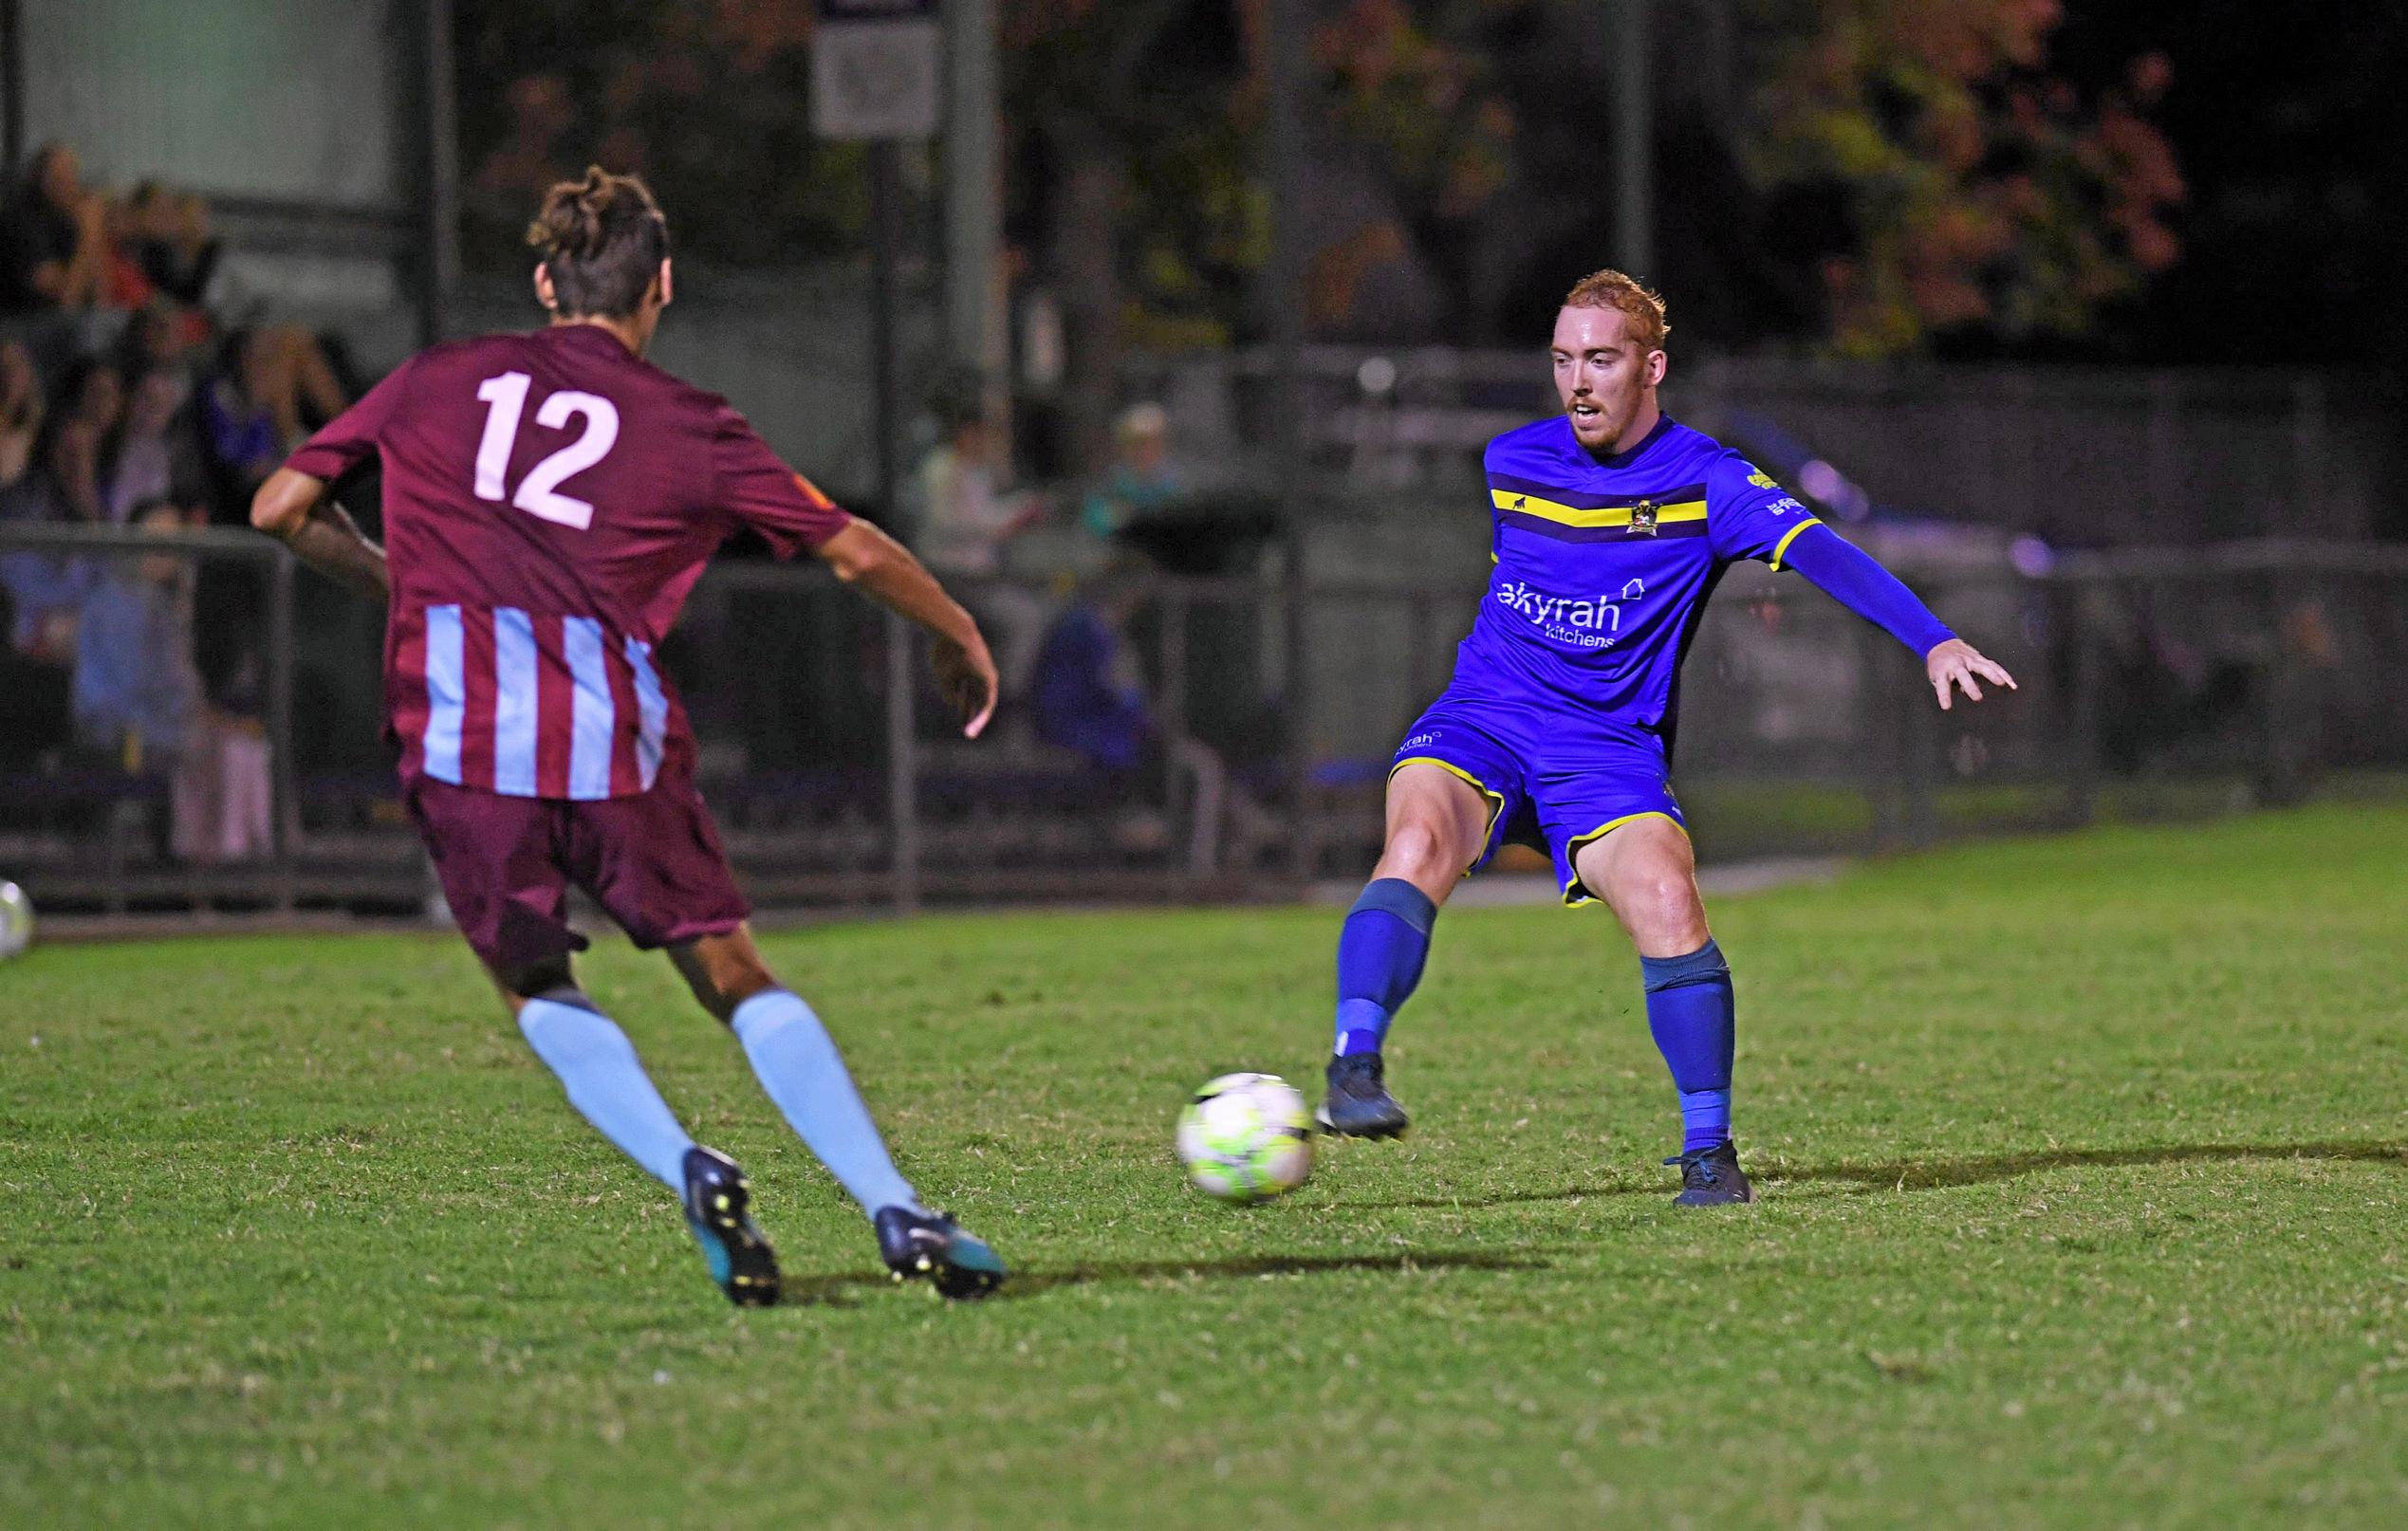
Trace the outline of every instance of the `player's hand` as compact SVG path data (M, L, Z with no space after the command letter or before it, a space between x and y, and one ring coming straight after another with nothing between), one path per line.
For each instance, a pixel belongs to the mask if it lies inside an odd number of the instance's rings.
M1983 696L1978 680L1985 679L2010 690L2019 689L2010 673L1961 638L1953 638L1934 647L1926 656L1927 676L1943 711L1952 709L1954 689L1960 688L1969 700L1979 702Z
M998 671L982 637L973 632L968 646L942 636L935 639L932 659L938 684L949 704L965 719L964 737L975 740L983 731L994 712L999 697Z

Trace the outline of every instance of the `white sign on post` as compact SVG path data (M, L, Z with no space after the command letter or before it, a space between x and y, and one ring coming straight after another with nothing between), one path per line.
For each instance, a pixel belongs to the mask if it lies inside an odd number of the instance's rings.
M927 139L936 136L941 122L943 50L935 0L821 0L811 48L813 132L822 138L849 140Z

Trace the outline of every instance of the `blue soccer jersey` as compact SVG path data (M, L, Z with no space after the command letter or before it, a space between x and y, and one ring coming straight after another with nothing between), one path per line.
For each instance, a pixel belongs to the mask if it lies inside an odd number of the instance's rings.
M1605 460L1593 457L1575 441L1569 420L1560 415L1498 436L1486 450L1485 468L1491 504L1495 568L1472 634L1461 648L1455 678L1457 690L1546 701L1656 732L1670 732L1681 658L1721 568L1734 560L1763 559L1777 568L1787 544L1815 520L1803 505L1733 452L1664 415L1639 445Z
M1487 856L1510 837L1549 849L1567 904L1590 901L1573 865L1584 846L1633 819L1655 816L1684 823L1668 781L1667 749L1676 705L1679 664L1721 570L1732 561L1756 557L1777 567L1793 538L1817 522L1801 503L1731 450L1666 416L1632 450L1600 460L1576 443L1568 418L1559 415L1498 436L1485 452L1496 566L1448 690L1411 729L1393 766L1433 764L1478 787L1491 804Z

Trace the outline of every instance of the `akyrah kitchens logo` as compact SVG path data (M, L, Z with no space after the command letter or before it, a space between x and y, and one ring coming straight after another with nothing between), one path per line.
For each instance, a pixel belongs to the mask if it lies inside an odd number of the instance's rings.
M1515 579L1495 585L1493 599L1524 618L1553 641L1589 649L1609 649L1617 639L1623 606L1645 596L1644 580L1635 577L1626 581L1618 593L1580 597L1551 595Z

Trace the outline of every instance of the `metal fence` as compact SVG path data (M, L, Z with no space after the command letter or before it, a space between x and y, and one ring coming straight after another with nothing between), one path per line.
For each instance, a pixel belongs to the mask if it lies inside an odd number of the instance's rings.
M1313 878L1359 876L1377 854L1385 762L1408 722L1443 686L1480 586L1322 578L1309 566L1295 597L1274 577L1156 579L1114 591L1027 579L972 582L962 593L1018 663L1010 702L989 739L967 744L942 710L909 632L815 568L733 562L713 567L662 654L697 726L704 786L745 881L768 908L1287 896ZM2408 766L2408 548L2254 544L2065 558L2048 567L1904 571L1943 616L2019 676L2017 692L1940 713L1910 657L1803 582L1743 564L1725 581L1686 667L1675 777L1706 858L1910 846L1953 838L2295 801L2327 775ZM0 869L52 912L421 910L433 892L377 735L380 613L303 572L277 544L240 531L141 532L0 525L0 574L13 626L0 680ZM1113 742L1065 736L1037 694L1080 665L1121 687L1133 709ZM157 709L128 723L124 692L147 686Z

